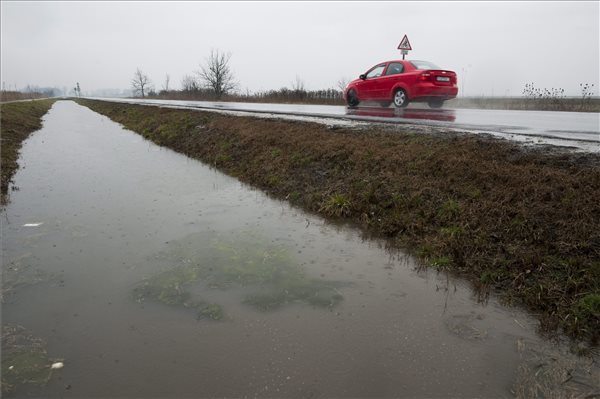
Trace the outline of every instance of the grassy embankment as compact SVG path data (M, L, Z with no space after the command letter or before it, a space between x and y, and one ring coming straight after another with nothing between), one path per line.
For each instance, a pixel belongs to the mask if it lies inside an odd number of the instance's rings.
M0 93L0 102L21 101L26 100L37 99L41 98L48 97L48 94L37 92L28 92L10 91L2 90Z
M460 97L448 101L445 106L447 108L456 108L508 110L545 111L587 112L600 112L600 98L535 98L513 97L472 97L468 98Z
M15 172L18 168L18 157L22 142L34 131L42 127L41 117L46 114L55 101L54 99L11 103L0 105L1 165L1 204L4 205L8 200L8 191L11 180Z
M563 329L568 335L598 344L600 337L600 158L594 155L560 154L522 148L509 142L473 135L415 133L406 128L375 127L370 129L330 128L324 125L247 117L235 117L212 113L79 100L83 104L141 134L154 142L201 160L229 174L310 211L360 224L370 232L389 237L392 246L407 249L432 267L456 272L468 278L484 293L489 288L498 290L509 303L521 304L539 316L546 330Z

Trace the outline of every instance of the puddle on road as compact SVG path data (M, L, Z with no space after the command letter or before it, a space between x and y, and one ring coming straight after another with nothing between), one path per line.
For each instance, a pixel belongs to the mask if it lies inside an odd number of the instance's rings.
M47 115L44 128L30 137L22 148L21 166L14 179L21 190L14 192L2 218L3 277L12 265L45 276L27 284L17 284L2 308L3 324L20 325L45 342L48 354L65 359L64 367L43 385L21 384L6 396L81 397L203 397L207 396L314 397L372 397L395 396L426 397L506 397L517 393L527 397L547 386L567 398L571 393L598 393L598 360L570 356L564 347L551 345L534 334L536 322L519 311L500 307L492 298L487 305L478 304L463 283L432 272L416 272L412 258L384 250L384 243L364 240L356 230L330 224L262 194L195 161L152 144L99 115L70 101L59 101ZM32 222L43 223L36 227L23 226Z

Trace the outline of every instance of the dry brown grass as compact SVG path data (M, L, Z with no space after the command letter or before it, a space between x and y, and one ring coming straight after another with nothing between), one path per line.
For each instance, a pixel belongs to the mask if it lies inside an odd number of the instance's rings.
M600 98L580 97L582 98L537 98L515 97L478 97L464 98L460 97L446 102L446 107L453 108L488 109L513 110L563 111L572 112L600 112Z
M47 97L47 95L43 93L35 92L28 92L10 91L6 91L2 90L4 91L0 91L0 102L20 101L22 100L37 99Z

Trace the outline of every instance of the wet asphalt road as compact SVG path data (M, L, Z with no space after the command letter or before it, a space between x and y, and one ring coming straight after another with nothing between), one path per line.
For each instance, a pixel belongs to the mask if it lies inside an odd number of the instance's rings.
M513 140L536 144L546 144L578 148L586 151L600 152L600 113L537 111L486 110L468 109L432 109L418 108L412 105L405 109L362 107L351 109L343 106L285 104L251 103L193 101L109 98L103 99L97 98L101 100L172 107L176 107L276 115L282 117L329 119L382 123L428 125L445 127L479 133L487 133Z

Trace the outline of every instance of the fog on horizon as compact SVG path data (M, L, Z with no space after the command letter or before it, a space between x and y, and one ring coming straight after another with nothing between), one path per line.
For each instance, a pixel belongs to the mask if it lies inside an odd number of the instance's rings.
M168 73L171 88L180 89L183 76L195 74L213 49L231 53L231 66L241 92L252 92L289 87L299 78L309 90L336 88L339 80L353 79L378 62L402 57L396 47L406 33L413 48L406 59L427 60L458 73L460 96L521 96L525 84L533 82L537 88L563 88L568 96L581 96L580 82L594 84L594 95L598 95L600 60L599 32L600 2L327 2L209 2L23 2L1 1L1 68L3 89L22 89L27 86L71 88L79 81L84 94L98 93L103 89L130 90L132 75L138 67L150 77L156 89L161 90Z

